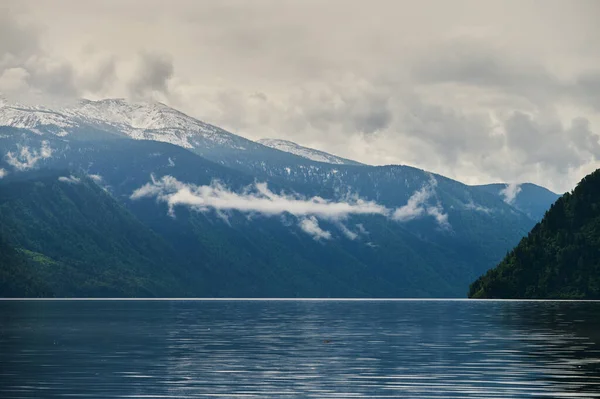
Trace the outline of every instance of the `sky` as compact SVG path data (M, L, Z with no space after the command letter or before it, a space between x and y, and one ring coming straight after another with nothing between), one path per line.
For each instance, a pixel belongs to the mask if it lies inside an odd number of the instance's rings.
M251 139L280 138L369 164L408 164L471 184L495 182L534 182L558 192L570 191L583 176L600 166L600 25L600 2L593 0L484 1L322 0L209 0L197 1L119 0L89 1L73 0L0 0L0 92L10 99L25 102L66 101L82 97L97 99L112 97L161 101L193 116Z

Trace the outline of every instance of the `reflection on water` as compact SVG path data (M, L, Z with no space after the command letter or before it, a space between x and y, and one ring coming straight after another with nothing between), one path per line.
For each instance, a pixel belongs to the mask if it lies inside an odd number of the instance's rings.
M257 398L600 398L600 303L439 301L155 301L0 301L0 398L90 397L95 398L181 398L194 397Z

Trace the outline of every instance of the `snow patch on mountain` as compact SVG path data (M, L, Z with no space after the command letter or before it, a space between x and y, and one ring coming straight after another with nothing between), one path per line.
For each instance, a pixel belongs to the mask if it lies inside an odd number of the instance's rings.
M210 143L214 145L224 145L243 150L249 141L217 127L203 122L161 103L155 102L129 102L123 99L109 99L94 101L84 99L74 104L65 107L51 108L36 106L30 106L3 101L0 105L0 126L8 126L27 129L39 134L50 134L65 136L72 133L74 128L82 128L89 127L128 136L133 139L161 141L187 148L193 148Z
M67 135L67 129L75 127L77 125L74 121L70 120L68 116L44 107L36 106L28 106L8 103L4 99L0 104L0 126L9 126L24 129L28 129L38 134L42 134L41 129L47 127L52 127L51 132L59 136L63 136Z
M259 143L265 146L289 153L318 162L343 165L358 165L361 163L358 162L342 158L325 152L302 146L296 143L287 140L275 139L262 139L257 141Z

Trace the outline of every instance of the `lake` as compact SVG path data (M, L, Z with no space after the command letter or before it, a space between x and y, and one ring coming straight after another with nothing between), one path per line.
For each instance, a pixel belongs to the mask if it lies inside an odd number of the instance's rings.
M395 301L114 301L0 301L0 398L88 397L93 398L523 398L600 398L600 302L574 302L402 300Z

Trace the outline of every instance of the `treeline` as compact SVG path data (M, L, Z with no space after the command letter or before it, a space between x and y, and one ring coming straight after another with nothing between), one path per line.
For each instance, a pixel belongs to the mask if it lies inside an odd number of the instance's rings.
M583 179L573 191L564 195L552 206L543 219L506 257L499 265L477 280L470 286L469 297L476 298L523 298L600 299L600 169Z

